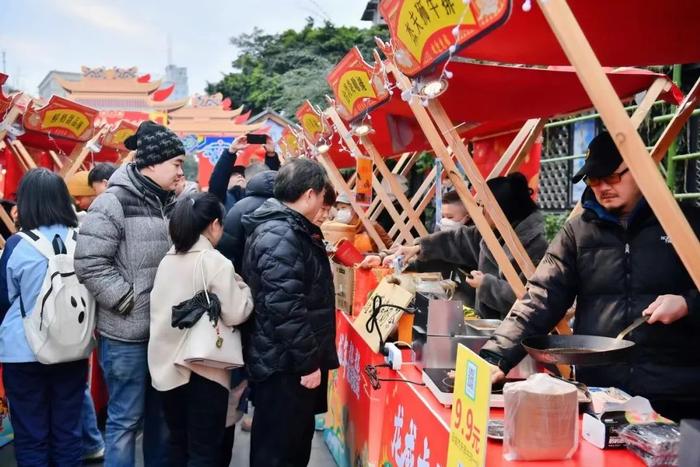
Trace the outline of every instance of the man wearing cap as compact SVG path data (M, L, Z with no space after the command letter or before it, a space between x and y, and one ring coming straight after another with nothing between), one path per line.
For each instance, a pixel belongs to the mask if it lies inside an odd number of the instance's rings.
M105 441L105 466L135 466L135 445L137 430L144 424L144 459L147 466L168 465L166 431L158 395L151 385L147 365L150 313L150 294L158 265L169 249L168 216L175 199L174 190L183 173L185 149L178 137L171 130L147 120L141 124L136 133L125 141L127 148L136 151L134 162L120 167L110 179L108 189L93 202L81 226L75 254L75 269L78 277L98 302L97 329L99 336L99 357L109 394Z
M700 418L700 300L698 290L677 255L667 235L647 203L609 134L604 132L591 140L585 164L575 176L574 181L584 180L588 185L582 197L584 213L568 221L552 244L528 283L526 295L515 303L506 319L480 353L492 366L494 380L500 379L526 355L520 341L527 337L549 333L576 301L575 334L614 337L641 315L649 316L649 321L625 337L637 343L629 360L614 365L576 368L577 379L590 386L617 387L631 394L648 398L657 412L672 419ZM700 230L700 213L696 206L682 206L684 213L697 234Z

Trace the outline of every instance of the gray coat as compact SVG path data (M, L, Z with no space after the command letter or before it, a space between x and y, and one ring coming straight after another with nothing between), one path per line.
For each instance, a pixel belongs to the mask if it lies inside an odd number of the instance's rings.
M433 260L440 260L469 267L474 264L478 264L478 270L485 274L482 285L477 289L476 298L476 309L483 318L503 319L517 298L501 272L497 262L474 226L467 226L456 230L439 232L420 239L421 251L418 259L422 261ZM533 262L537 265L546 252L548 246L544 232L544 219L540 211L535 211L514 227L515 232ZM514 264L513 258L507 247L504 248L508 257Z
M150 294L158 266L170 247L167 214L172 206L173 194L164 191L142 175L131 164L117 170L110 180L109 188L93 202L80 229L75 256L75 269L78 277L94 296L98 304L97 329L100 334L113 339L128 342L147 342L149 337Z

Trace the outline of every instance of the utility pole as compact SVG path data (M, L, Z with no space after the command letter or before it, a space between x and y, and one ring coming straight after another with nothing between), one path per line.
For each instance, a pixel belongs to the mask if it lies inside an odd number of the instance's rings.
M2 70L4 74L8 74L6 72L6 52L4 49L2 52Z

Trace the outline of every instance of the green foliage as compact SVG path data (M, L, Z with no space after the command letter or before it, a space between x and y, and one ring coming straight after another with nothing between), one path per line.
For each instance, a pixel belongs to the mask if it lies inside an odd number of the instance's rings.
M230 97L235 106L244 105L255 113L271 108L281 112L288 117L292 116L305 99L310 99L315 105L324 106L324 96L332 94L325 80L327 74L344 55L355 45L359 47L365 59L371 62L375 35L388 40L388 31L384 25L365 29L350 27L338 27L329 22L318 27L310 17L302 31L287 30L279 34L267 34L257 28L251 32L231 38L231 42L237 49L238 55L232 62L234 71L224 76L220 82L207 84L207 93L221 92L225 97Z
M548 242L552 241L563 227L569 214L568 211L564 213L553 213L545 214L545 235Z

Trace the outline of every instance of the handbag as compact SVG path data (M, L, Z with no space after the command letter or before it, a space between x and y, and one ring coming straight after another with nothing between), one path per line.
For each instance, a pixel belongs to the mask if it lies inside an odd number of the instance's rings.
M227 326L222 323L219 315L220 311L220 305L215 294L209 293L205 277L202 259L206 251L202 251L198 258L193 276L194 297L183 302L173 308L189 308L194 309L205 308L200 317L188 331L175 359L175 363L186 366L185 364L195 364L220 369L231 369L242 367L244 363L240 331L233 327ZM198 265L200 270L203 283L203 290L196 293L195 281ZM201 299L202 291L206 300L206 308Z

